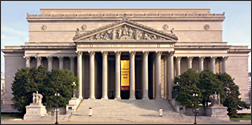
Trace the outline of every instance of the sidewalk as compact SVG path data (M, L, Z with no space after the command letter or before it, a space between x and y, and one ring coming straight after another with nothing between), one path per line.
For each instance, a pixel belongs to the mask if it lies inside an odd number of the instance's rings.
M193 123L177 122L131 122L123 121L117 122L119 121L115 122L111 121L112 122L82 122L66 121L60 121L57 123L62 124L193 124L194 122ZM8 120L3 119L2 121L1 119L1 124L55 124L55 121L47 122L36 122L32 121L16 120ZM251 124L251 121L247 120L248 121L243 120L242 122L232 121L224 123L209 123L197 122L197 124Z

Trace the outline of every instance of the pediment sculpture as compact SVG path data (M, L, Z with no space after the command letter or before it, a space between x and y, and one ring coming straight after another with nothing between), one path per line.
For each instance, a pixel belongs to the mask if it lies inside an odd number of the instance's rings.
M139 29L124 25L124 26L111 29L94 35L86 38L84 39L85 41L92 40L125 40L129 39L134 40L168 40L168 39L154 34L152 33L147 32Z
M37 93L33 93L33 104L40 105L42 104L42 100L43 96L42 95L38 93L38 91L35 92Z

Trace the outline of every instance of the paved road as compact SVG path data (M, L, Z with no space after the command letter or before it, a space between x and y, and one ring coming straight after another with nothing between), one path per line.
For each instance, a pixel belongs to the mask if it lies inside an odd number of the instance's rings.
M194 124L192 123L188 123L176 122L178 123L174 122L136 122L138 123L132 122L123 121L119 122L112 122L114 121L110 122L77 122L65 121L61 121L63 122L59 122L59 124ZM1 120L1 124L55 124L55 121L47 122L35 122L19 120ZM247 121L238 122L234 121L232 121L224 123L213 123L216 124L251 124L251 121L247 120ZM207 123L197 122L197 124L214 124L212 123Z

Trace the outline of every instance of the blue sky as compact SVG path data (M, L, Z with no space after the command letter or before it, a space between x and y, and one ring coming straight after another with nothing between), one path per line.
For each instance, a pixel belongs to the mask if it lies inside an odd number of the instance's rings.
M4 46L17 46L24 45L25 42L29 42L29 26L26 20L26 14L40 14L40 8L210 8L212 13L221 13L225 12L225 19L223 23L223 42L228 42L228 45L247 45L251 49L251 1L194 1L73 1L75 2L69 1L11 1L1 1L1 49L4 49ZM1 51L1 72L5 73L4 72L4 55ZM251 72L251 53L249 53L248 67L248 71Z

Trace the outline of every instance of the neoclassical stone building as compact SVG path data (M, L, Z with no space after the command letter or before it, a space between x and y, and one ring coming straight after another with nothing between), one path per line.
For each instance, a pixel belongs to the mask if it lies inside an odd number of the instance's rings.
M225 18L225 13L217 14L211 14L209 9L41 9L41 14L29 15L28 13L26 18L29 23L29 42L26 42L24 46L6 46L2 51L5 55L6 93L4 102L11 105L11 84L16 71L21 68L26 67L37 67L41 65L50 71L52 68L61 69L68 69L79 77L79 94L78 98L85 99L128 99L132 100L137 99L172 99L172 89L174 76L178 76L189 68L193 68L198 72L208 69L215 73L226 72L230 74L235 79L235 83L239 85L242 99L244 100L248 99L248 54L250 51L247 46L239 46L227 45L227 42L222 41L222 23ZM121 75L120 60L129 60L129 91L121 91L120 85Z

